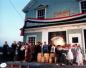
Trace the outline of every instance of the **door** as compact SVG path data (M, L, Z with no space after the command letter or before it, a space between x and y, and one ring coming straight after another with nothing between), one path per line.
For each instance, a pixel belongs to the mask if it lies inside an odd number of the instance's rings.
M75 33L73 34L69 34L69 44L73 44L71 45L76 44L80 44L81 48L82 47L82 43L80 42L82 42L81 38L81 34L79 33Z

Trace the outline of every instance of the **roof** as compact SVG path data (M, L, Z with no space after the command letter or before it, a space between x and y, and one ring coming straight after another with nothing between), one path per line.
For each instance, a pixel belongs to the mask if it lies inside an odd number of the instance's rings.
M28 4L23 8L23 12L27 12L34 4L36 1L37 0L30 0Z

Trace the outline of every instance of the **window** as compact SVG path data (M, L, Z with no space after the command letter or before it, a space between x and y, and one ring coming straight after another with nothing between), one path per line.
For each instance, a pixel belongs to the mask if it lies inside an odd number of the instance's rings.
M72 39L72 43L78 43L78 37L73 37Z
M82 1L81 4L81 10L82 12L86 12L86 1Z
M35 45L36 40L36 36L29 36L28 38L28 42L29 42L33 45Z
M37 18L45 18L45 8L41 9L38 9L37 12Z

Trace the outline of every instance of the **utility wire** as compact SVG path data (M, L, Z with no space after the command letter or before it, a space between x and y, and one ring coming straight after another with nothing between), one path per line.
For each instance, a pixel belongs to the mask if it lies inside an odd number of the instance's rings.
M9 0L9 2L17 13L20 17L23 21L23 18L21 14L20 14L15 6L11 0Z

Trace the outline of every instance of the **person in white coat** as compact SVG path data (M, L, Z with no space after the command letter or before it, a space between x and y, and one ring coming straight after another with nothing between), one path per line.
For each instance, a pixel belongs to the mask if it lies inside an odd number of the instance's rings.
M83 65L83 56L81 52L80 45L79 47L78 45L77 50L76 62L78 65L78 66Z
M74 60L73 54L71 50L72 47L69 45L68 48L68 52L66 58L68 62L68 64L72 65L73 63L73 58Z

